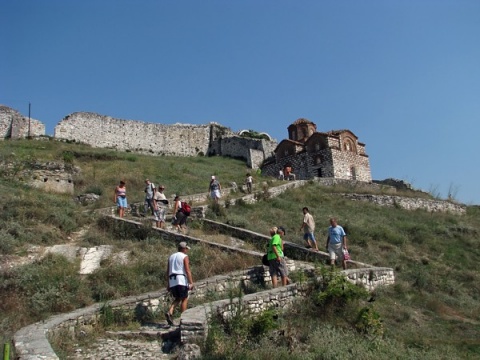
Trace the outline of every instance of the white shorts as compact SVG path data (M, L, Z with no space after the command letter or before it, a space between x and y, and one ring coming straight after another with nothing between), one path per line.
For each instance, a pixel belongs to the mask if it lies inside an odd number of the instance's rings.
M342 247L343 249L342 243L337 243L339 244L329 244L328 246L328 250L330 257L331 260L342 259L343 261L343 252Z
M211 193L211 198L213 199L217 198L218 200L221 196L220 190L212 190Z

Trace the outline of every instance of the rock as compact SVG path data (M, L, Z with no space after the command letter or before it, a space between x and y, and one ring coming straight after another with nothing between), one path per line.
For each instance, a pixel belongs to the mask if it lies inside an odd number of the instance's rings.
M186 344L181 347L181 348L178 354L177 360L187 360L200 359L201 357L201 350L199 346L195 344Z
M77 196L76 200L81 203L84 204L88 204L93 203L99 200L100 198L100 196L96 194L92 193L87 193L89 194L84 194Z

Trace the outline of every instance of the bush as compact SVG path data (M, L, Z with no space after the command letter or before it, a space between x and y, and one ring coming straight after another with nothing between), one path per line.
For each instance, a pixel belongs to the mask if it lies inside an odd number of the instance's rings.
M379 337L383 336L384 331L384 327L379 313L374 310L370 307L363 307L360 311L355 322L355 326L358 331L364 334L371 335L375 337Z
M74 156L73 152L68 151L64 151L62 155L63 160L65 163L66 164L72 164L75 158L75 154Z
M321 267L320 270L322 278L317 285L317 289L313 293L313 298L316 305L320 306L323 313L335 312L344 308L350 303L355 303L359 300L368 296L368 293L364 287L358 286L349 282L345 276L336 269Z
M17 246L17 242L13 236L4 229L0 229L0 253L5 255L12 254Z
M75 264L71 263L63 256L55 255L50 254L39 262L27 265L14 271L12 280L15 280L17 294L18 298L27 301L29 310L32 317L39 317L43 318L50 314L69 311L75 308L84 306L90 302L88 299L90 294L77 272L78 268Z

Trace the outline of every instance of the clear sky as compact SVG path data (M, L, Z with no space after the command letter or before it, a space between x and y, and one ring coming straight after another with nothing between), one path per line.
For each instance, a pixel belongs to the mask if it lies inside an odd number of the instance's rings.
M316 123L318 131L345 129L353 131L366 146L374 179L397 178L410 182L414 187L446 197L449 190L458 200L468 204L480 204L479 180L480 84L480 0L314 0L310 1L294 0L136 0L0 0L0 102L27 115L30 101L32 117L45 123L47 135L53 135L55 125L66 115L81 110L119 118L166 124L178 123L203 124L215 121L236 131L247 129L268 133L279 141L288 137L287 127L298 118L304 117Z

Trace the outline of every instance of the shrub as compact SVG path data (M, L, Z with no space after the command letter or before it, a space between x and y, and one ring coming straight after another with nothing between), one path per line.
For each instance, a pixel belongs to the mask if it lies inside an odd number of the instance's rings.
M70 151L64 151L62 155L63 160L65 163L66 164L72 164L75 158L75 155Z
M263 311L260 315L251 319L250 324L249 335L252 340L256 341L259 337L263 336L278 327L278 324L275 319L279 316L276 311L272 309L269 310Z
M77 273L78 267L74 264L69 262L65 257L57 255L49 255L40 261L15 270L13 277L17 286L18 297L27 301L31 316L35 317L40 316L42 318L50 314L58 312L66 312L78 307L84 306L89 303L89 297L90 293L82 282L80 277Z
M126 325L134 320L133 314L128 312L121 309L115 309L111 307L108 303L104 303L99 312L100 314L100 324L105 328L111 327L113 325Z
M345 307L348 303L355 302L360 299L367 297L368 293L363 287L355 285L349 282L345 276L335 269L329 269L321 266L320 271L323 277L317 285L317 289L313 294L314 302L324 310L331 310L335 311Z
M17 243L14 237L4 229L0 229L0 253L5 255L13 253L17 245Z
M375 311L372 307L365 307L360 310L355 322L355 326L358 331L364 334L371 335L375 337L379 337L383 336L384 331L384 327L379 313Z

